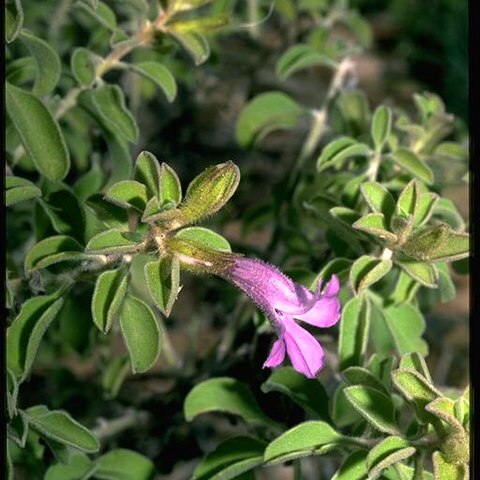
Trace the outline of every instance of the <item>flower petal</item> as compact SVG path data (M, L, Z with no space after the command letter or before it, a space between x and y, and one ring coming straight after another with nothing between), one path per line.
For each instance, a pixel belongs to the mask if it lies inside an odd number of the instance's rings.
M313 307L315 301L314 294L307 289L293 281L274 266L266 263L260 260L241 257L237 257L228 272L227 278L235 285L243 291L256 303L265 311L270 311L275 310L287 313L304 313Z
M271 368L276 367L282 363L285 357L285 344L282 338L276 341L273 345L270 353L263 365L263 368L267 367Z
M297 319L318 327L325 328L329 327L337 323L340 318L340 310L341 306L337 296L340 286L338 279L334 274L328 283L321 297L308 312L301 314L294 314L293 316ZM320 281L316 294L317 296L321 285Z
M332 275L331 279L330 280L327 284L323 293L324 296L333 296L338 295L340 288L340 283L338 278L336 275Z
M329 327L337 323L340 318L340 310L341 306L338 297L324 297L317 302L313 308L304 314L294 315L295 318L312 325L323 328Z
M316 374L324 367L324 354L323 349L319 342L307 331L298 325L293 319L285 317L283 323L285 330L283 338L286 345L286 349L294 369L309 378L315 378Z

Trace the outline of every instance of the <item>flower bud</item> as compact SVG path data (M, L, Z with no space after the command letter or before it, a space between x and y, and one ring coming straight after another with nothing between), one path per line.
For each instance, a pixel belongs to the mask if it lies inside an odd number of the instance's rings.
M240 172L237 166L233 162L229 161L225 163L209 167L192 181L188 187L184 200L180 206L182 221L186 224L197 222L215 213L222 208L231 197L235 191L239 183L240 177Z

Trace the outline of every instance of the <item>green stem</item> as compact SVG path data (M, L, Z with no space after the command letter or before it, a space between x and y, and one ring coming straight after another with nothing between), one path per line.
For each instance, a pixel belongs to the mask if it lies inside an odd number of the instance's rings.
M124 431L134 427L144 426L147 425L150 418L150 414L142 411L129 410L122 416L112 420L99 419L99 426L95 428L91 431L97 438L101 442L117 435Z

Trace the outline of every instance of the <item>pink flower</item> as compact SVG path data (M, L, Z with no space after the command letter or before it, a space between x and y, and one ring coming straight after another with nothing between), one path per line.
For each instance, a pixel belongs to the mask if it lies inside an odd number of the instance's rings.
M295 370L310 378L314 378L324 365L324 355L323 348L313 335L299 325L295 320L299 320L315 326L324 328L329 327L337 323L340 317L340 303L337 296L340 288L338 278L334 275L321 293L321 279L315 293L294 282L274 266L258 260L236 256L223 275L248 296L263 310L271 322L278 336L263 366L271 368L276 367L282 363L287 353Z

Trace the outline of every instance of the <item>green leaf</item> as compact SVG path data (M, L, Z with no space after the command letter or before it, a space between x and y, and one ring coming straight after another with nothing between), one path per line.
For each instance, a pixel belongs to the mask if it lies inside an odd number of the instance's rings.
M133 208L141 212L144 210L147 202L147 189L145 185L134 180L124 180L116 183L108 189L105 195L106 199L119 206L125 208Z
M99 114L104 122L113 133L130 142L136 142L139 134L137 123L129 110L127 109L123 92L118 85L103 84L92 90L92 98L94 103L97 108Z
M345 389L348 385L341 380L334 392L332 400L332 416L334 423L338 428L342 428L348 426L361 422L363 425L363 417L354 409L352 407L345 395Z
M117 22L115 14L111 8L102 1L94 0L83 0L87 3L78 3L74 6L80 7L86 12L90 15L98 22L103 26L113 32L117 29Z
M405 398L414 404L419 420L425 423L431 421L432 416L429 412L425 410L425 406L442 394L435 388L433 384L417 371L412 369L400 368L392 372L392 379L395 386L402 394Z
M120 312L120 324L123 337L129 353L133 373L142 373L150 369L156 361L160 353L161 333L155 316L149 307L142 301L134 297L127 294L123 302Z
M73 238L62 235L47 238L37 243L27 254L25 258L25 270L28 272L46 267L59 262L75 260L79 261L85 258L83 251L83 247Z
M290 366L275 369L267 380L262 384L261 388L264 393L272 392L280 392L286 395L308 412L316 417L321 418L327 421L331 421L328 411L328 396L325 389L321 383L316 380L309 379L297 372Z
M388 243L393 243L397 240L397 236L391 232L390 232L384 216L383 214L379 213L372 213L362 217L358 220L352 225L353 228L370 234L381 239Z
M417 451L405 440L396 436L391 436L383 440L374 446L369 452L366 460L369 477L373 480L378 478L382 475L383 470L394 464L412 456Z
M5 38L8 44L9 43L13 42L17 37L21 30L23 26L24 20L24 13L22 5L20 0L14 0L15 10L16 10L15 15L7 8L5 8Z
M28 432L28 422L27 418L25 414L22 410L18 410L16 414L7 425L6 431L8 439L13 441L17 445L21 448L25 448Z
M441 452L435 451L432 456L434 475L435 480L467 480L469 477L469 469L468 464L461 464L449 463Z
M364 92L358 89L343 89L337 97L334 104L334 108L340 118L340 123L333 118L332 119L333 128L339 131L343 131L354 137L356 137L368 131L369 116L370 116L368 101Z
M432 383L432 379L427 365L424 358L417 352L414 352L403 355L400 361L399 368L404 369L412 369L417 371L421 375L430 383Z
M360 185L360 188L362 195L374 213L380 213L384 215L386 223L389 224L391 217L395 210L396 205L392 195L387 189L377 182L368 181Z
M47 438L72 447L85 452L95 452L99 450L100 445L96 437L86 428L73 419L68 413L59 410L51 411L47 409L33 409L31 408L25 411L31 428Z
M303 44L299 44L291 47L281 56L276 65L276 75L282 80L284 80L299 70L310 67L320 65L335 68L336 64L327 56L309 45Z
M192 480L229 480L235 478L263 463L263 454L266 444L262 441L255 438L243 436L227 439L214 450L206 455L197 466L193 474Z
M381 259L367 255L363 255L354 262L351 268L349 278L351 287L356 295L360 294L367 288L382 279L392 268L392 261L389 259Z
M11 369L7 367L6 372L6 384L7 388L6 395L6 403L8 415L9 419L13 418L17 413L17 403L19 386L18 382L14 373Z
M142 151L136 158L134 170L134 180L145 186L147 193L147 198L157 197L158 199L160 192L160 184L161 172L160 165L156 157L151 153L147 151Z
M334 443L340 443L344 437L336 431L327 423L323 421L309 421L300 424L288 430L270 443L265 450L264 461L272 464L286 461L292 459L310 455L320 447Z
M25 30L20 31L20 38L30 52L35 62L37 73L32 91L33 94L39 97L49 94L56 86L60 76L61 69L61 65L59 56L51 47L48 43Z
M432 213L434 217L439 219L448 224L453 230L458 231L463 231L465 228L465 223L462 217L454 203L450 199L444 198L439 198L435 205Z
M452 230L445 224L435 226L427 227L411 236L401 249L407 255L415 259L426 262L452 261L468 257L470 250L470 239L468 233L459 233Z
M331 480L366 480L368 476L366 465L366 461L367 451L356 451L348 456L343 462L339 469L337 470Z
M239 416L247 423L252 424L263 425L272 428L278 427L278 424L270 418L261 410L249 388L243 383L228 377L220 377L207 380L195 386L188 394L184 403L184 416L187 421L191 421L199 415L214 412L223 412Z
M381 381L368 370L362 367L353 366L349 367L341 372L342 375L347 381L350 385L361 385L376 389L381 392L386 394L388 393Z
M169 4L169 8L174 12L180 12L198 8L213 1L211 0L170 0Z
M42 193L40 189L30 181L23 178L11 175L7 175L5 178L5 187L6 191L5 202L6 206L10 206L20 202L40 197Z
M392 294L392 300L396 305L401 304L405 302L412 302L420 285L419 283L414 280L408 275L400 270L394 290Z
M105 174L101 166L98 158L94 157L92 161L91 169L80 177L73 186L73 191L78 199L83 202L92 195L100 191L104 185L105 179Z
M382 149L388 138L390 134L392 123L392 113L389 107L384 105L380 105L375 111L373 115L371 127L371 133L375 148L376 152L381 152Z
M81 47L74 50L71 59L71 68L73 75L79 84L84 87L90 87L94 81L96 76L96 67L103 59L86 48Z
M157 86L161 89L167 98L170 103L175 99L177 92L177 87L175 79L170 70L160 63L153 61L147 61L136 64L129 64L128 67L133 71L152 81Z
M48 296L39 296L28 299L22 306L20 312L11 325L7 328L6 341L7 365L15 375L23 380L27 377L34 360L41 341L44 334L59 311L63 303L63 298L57 298L55 294Z
M437 288L437 283L439 275L438 271L435 265L429 264L423 262L407 261L397 261L396 264L412 278L424 286L430 288Z
M198 244L207 249L216 250L226 252L231 252L231 248L229 242L225 238L209 229L202 227L189 227L180 230L174 237L178 239L190 241Z
M368 340L368 336L370 317L369 304L364 297L354 297L345 304L342 310L342 317L340 321L340 332L338 349L340 364L340 369L343 370L350 366L362 364L365 353Z
M246 104L239 116L236 129L236 138L239 144L244 148L250 147L261 140L272 131L282 129L290 129L294 127L301 116L305 113L305 109L290 97L283 93L279 92L267 92L259 95Z
M155 473L155 467L152 461L143 455L131 450L122 448L117 448L99 457L96 461L98 468L95 472L95 478L99 480L129 480L133 479L138 480L153 480Z
M414 226L419 226L423 225L427 223L434 211L436 205L440 197L436 194L431 192L423 192L419 197L415 215L414 218Z
M435 265L437 269L439 274L438 283L438 287L440 295L440 302L448 302L454 300L456 296L456 290L455 285L452 280L448 267L446 263L437 263Z
M169 165L164 162L162 162L160 169L160 187L159 200L161 205L164 205L168 203L172 203L176 205L180 203L182 199L182 190L181 186L180 181L176 173Z
M344 258L335 258L329 262L324 266L311 284L310 288L315 288L320 278L330 278L334 273L338 276L340 281L346 279L350 268L352 263L352 260Z
M108 270L101 273L98 277L96 282L91 305L92 317L95 324L100 331L105 334L108 333L120 309L128 288L129 281L128 277L122 269Z
M126 238L122 234L122 229L114 228L100 233L91 238L85 247L86 253L103 254L114 254L133 253L138 249L138 244Z
M128 227L128 211L105 200L103 194L94 194L87 199L85 203L86 209L100 221L104 224L106 228L117 228L122 227L126 230Z
M128 356L121 357L117 356L110 360L102 372L102 387L107 399L114 399L117 395L122 385L130 370L130 364Z
M345 388L345 395L353 407L375 428L382 432L394 435L398 434L398 427L395 420L395 408L390 396L370 387L362 386L351 386Z
M96 464L91 461L85 454L77 453L72 455L67 464L58 463L49 467L45 475L44 480L74 480L90 478L97 468Z
M58 124L44 104L33 95L6 82L6 106L7 112L19 135L26 150L39 172L52 181L61 180L67 175L70 167L70 160L67 148Z
M428 352L428 344L422 339L422 335L425 330L425 321L419 310L411 304L406 303L396 306L389 306L384 311L386 323L391 333L400 356L412 352L418 352L425 356Z
M396 209L398 214L403 217L407 217L410 215L415 216L417 210L419 199L419 189L418 182L414 179L409 182L402 191L399 197L397 202Z
M173 258L172 260L164 259L160 259L156 261L146 263L144 269L146 283L149 293L156 305L165 316L169 316L176 300L180 289L180 278L179 263L177 259Z
M332 166L341 166L343 161L349 158L359 156L366 156L370 154L370 148L366 144L358 142L354 139L350 137L341 137L335 140L334 140L324 147L317 161L317 171L320 172Z
M38 204L49 219L55 231L62 235L67 235L73 237L83 244L85 233L85 214L83 206L79 200L71 190L60 183L59 185L53 185L54 191L45 194L43 198L38 201ZM49 190L48 184L43 190Z
M426 184L431 185L435 179L431 168L413 152L404 148L400 148L394 152L391 157L394 161L408 172L426 183Z
M214 15L211 15L188 19L178 19L174 18L173 21L167 23L168 32L175 34L199 33L200 34L208 33L216 31L227 25L230 21L229 15L224 14L218 14Z
M385 316L383 303L376 302L372 296L370 291L370 294L368 298L370 309L370 330L369 335L374 351L383 356L388 355L394 351L396 347L392 332L391 331L387 324L387 320Z
M176 40L182 45L192 58L196 66L198 66L205 62L208 58L210 54L210 48L208 43L205 37L199 33L193 32L179 32L169 31Z

